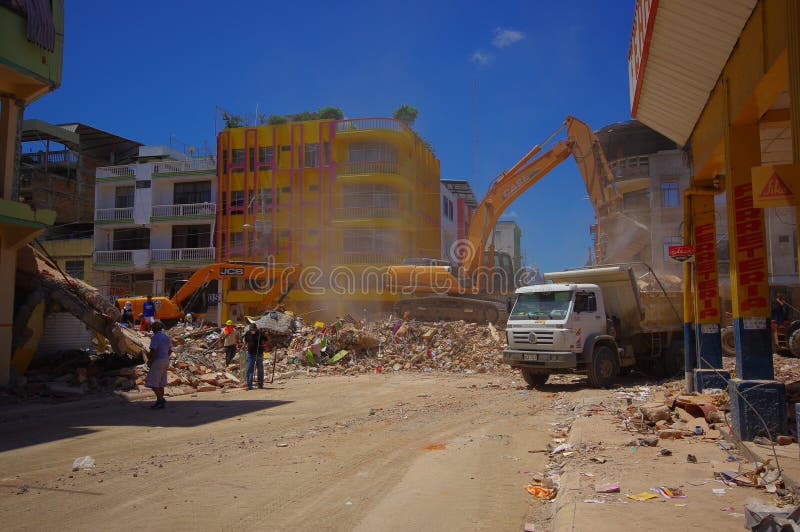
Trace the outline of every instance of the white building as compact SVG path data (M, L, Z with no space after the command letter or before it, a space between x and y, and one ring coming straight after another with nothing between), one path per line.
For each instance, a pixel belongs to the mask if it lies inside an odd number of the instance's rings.
M217 193L215 156L190 157L163 146L141 146L138 162L133 164L98 168L96 172L94 251L94 284L105 293L115 297L135 295L168 295L173 281L186 278L200 266L216 260L213 235L216 215Z
M455 212L456 207L458 204L458 198L443 182L440 186L441 190L441 259L455 262L455 260L451 255L451 251L458 237L458 219Z
M518 271L522 265L521 230L516 222L509 220L501 220L496 223L494 231L493 240L490 238L485 249L488 250L490 245L494 242L495 251L508 254L511 258L515 271Z

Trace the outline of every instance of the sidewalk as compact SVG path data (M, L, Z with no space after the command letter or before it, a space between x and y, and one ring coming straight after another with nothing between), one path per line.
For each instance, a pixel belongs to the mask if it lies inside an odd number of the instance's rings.
M551 527L553 531L592 530L592 532L653 529L674 530L743 530L745 521L744 512L745 503L751 498L774 506L778 501L778 496L754 487L729 486L714 478L714 472L753 470L753 458L765 459L773 450L746 443L742 453L733 445L730 451L723 450L717 442L699 437L659 440L655 447L636 445L639 439L649 435L627 431L614 411L625 404L605 394L603 402L604 409L586 404L575 410L580 413L573 423L567 440L573 447L567 457L556 455L551 458L564 464ZM787 487L796 486L800 476L800 463L797 444L784 447L776 447ZM631 500L626 496L647 492L658 486L680 489L687 497L668 499L662 496L644 501ZM600 494L595 492L595 485L619 482L620 493ZM697 463L689 463L686 457L690 454L697 458ZM661 456L661 449L667 449L673 453L669 456ZM729 462L729 455L738 460Z

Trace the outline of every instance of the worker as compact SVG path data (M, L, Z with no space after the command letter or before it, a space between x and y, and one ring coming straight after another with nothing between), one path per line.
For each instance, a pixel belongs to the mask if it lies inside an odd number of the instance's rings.
M193 324L193 316L191 313L187 313L185 316L184 323L185 321L185 325L190 326L194 325Z
M134 322L132 307L132 302L127 300L124 304L122 313L120 319L120 321L124 326L129 327L133 326Z
M171 341L167 335L163 333L163 325L160 321L156 321L151 324L151 329L154 333L150 343L150 349L147 361L149 369L145 382L145 385L153 390L156 395L156 402L150 407L153 409L163 409L165 406L164 389L167 383L167 374L169 366L169 357L172 350Z
M226 365L230 365L232 362L236 352L236 348L240 341L238 331L235 327L232 320L227 320L226 325L222 332L223 344L225 351L226 361Z
M144 332L148 331L149 323L145 320L143 312L138 315L138 324L139 322L138 328L139 332Z
M253 386L254 374L256 367L258 371L257 380L258 384L258 388L263 388L264 380L263 353L263 338L262 334L258 329L255 323L250 323L248 332L244 336L244 340L247 349L246 366L246 376L247 390L252 390Z
M785 293L779 292L771 306L771 324L773 345L777 347L778 345L778 335L779 329L783 329L786 321L789 320L790 308L786 300Z
M144 318L148 325L149 326L153 324L155 320L155 313L156 309L155 307L155 303L152 299L152 295L148 295L146 300L143 304L143 310Z

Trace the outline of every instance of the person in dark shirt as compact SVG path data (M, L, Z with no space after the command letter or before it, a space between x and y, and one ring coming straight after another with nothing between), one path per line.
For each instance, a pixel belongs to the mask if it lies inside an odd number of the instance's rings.
M257 325L252 322L244 336L244 341L247 350L246 363L246 376L247 390L252 390L255 370L257 368L258 373L257 377L258 383L258 388L263 388L264 380L263 351L263 344L265 339L261 331L258 330Z
M134 323L134 319L133 315L132 304L130 301L126 301L124 304L123 310L119 321L127 327L132 327Z
M155 303L152 299L152 295L148 295L146 300L143 304L143 309L144 319L147 323L149 328L154 322L155 318L156 308Z
M773 321L779 326L784 324L784 322L788 320L789 314L789 307L787 302L783 293L778 293L771 307L771 316Z

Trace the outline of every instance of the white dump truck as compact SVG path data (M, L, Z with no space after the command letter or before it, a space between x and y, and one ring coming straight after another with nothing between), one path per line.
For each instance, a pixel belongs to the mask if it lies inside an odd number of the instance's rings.
M641 277L636 276L632 264L571 270L545 274L545 279L552 283L522 287L516 290L516 300L507 322L507 348L503 354L504 362L521 370L523 378L532 387L543 385L551 373L586 373L592 386L607 387L613 384L617 375L635 367L655 375L673 375L681 372L683 367L683 340L682 291L667 291L652 271ZM640 286L657 286L656 290L643 290Z

